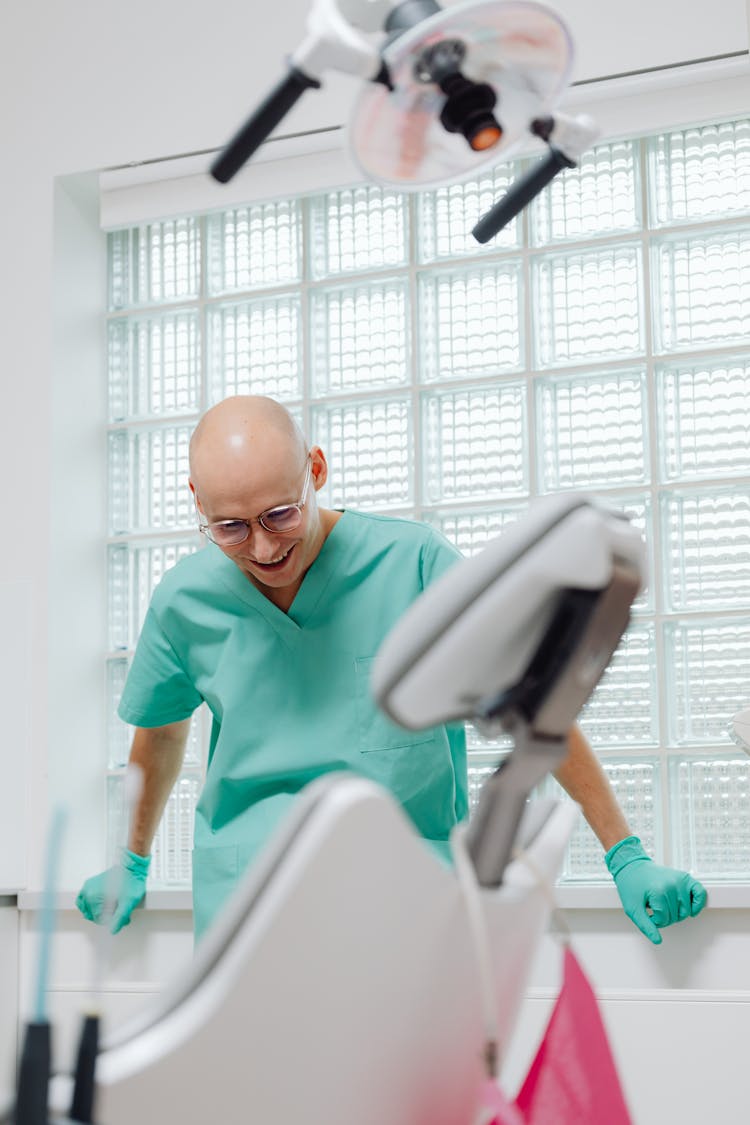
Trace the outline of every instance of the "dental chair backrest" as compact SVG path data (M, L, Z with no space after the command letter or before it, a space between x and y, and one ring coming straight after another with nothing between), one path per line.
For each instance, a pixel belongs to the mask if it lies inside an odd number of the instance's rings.
M248 1125L472 1125L482 1083L485 1036L477 970L466 914L454 873L429 850L390 796L368 781L343 776L314 783L200 947L190 972L139 1020L110 1039L97 1068L97 1123L106 1125L167 1121L188 1125ZM524 865L513 863L500 890L482 893L490 933L501 1047L509 1043L534 951L549 916L548 898ZM530 829L529 855L550 881L559 871L575 814L572 807L551 803Z
M450 569L419 598L393 629L379 651L371 682L376 700L394 721L413 730L459 719L499 720L509 729L519 719L545 738L565 735L601 677L627 625L631 603L645 582L645 549L641 536L624 515L582 494L559 494L535 501L526 515L478 554Z

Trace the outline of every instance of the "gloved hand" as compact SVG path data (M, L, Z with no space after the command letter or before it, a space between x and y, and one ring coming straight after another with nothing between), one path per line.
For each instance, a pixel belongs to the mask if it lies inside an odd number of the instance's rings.
M649 940L658 945L663 940L659 929L700 913L707 901L707 893L702 884L688 873L656 864L645 852L638 837L630 836L623 839L606 853L605 862L614 879L626 914Z
M132 913L142 900L145 894L147 876L150 864L150 857L143 857L124 849L120 863L95 876L87 879L77 897L76 906L86 919L99 924L104 924L109 920L111 933L115 934L130 922ZM114 902L114 910L110 919L102 916L105 908Z

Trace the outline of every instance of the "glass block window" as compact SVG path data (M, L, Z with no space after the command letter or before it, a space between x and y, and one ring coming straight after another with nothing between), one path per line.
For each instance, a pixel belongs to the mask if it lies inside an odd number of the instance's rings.
M421 193L416 199L417 211L416 221L420 262L428 262L465 257L475 257L483 252L489 254L496 253L498 249L519 248L522 230L520 220L516 217L499 233L496 239L482 246L471 235L471 230L484 213L508 190L520 169L519 165L503 164L475 181L454 184Z
M531 238L534 246L544 246L557 242L569 242L605 234L610 236L619 231L636 231L641 223L639 162L633 141L621 141L612 144L602 145L582 155L577 168L554 180L549 190L541 193L533 203L529 212Z
M677 861L686 868L700 871L714 880L740 879L746 881L750 879L750 823L747 816L747 807L750 800L750 762L747 757L731 754L722 756L688 756L672 760L670 783L675 808L672 825L672 833Z
M661 830L661 783L659 762L655 759L627 760L603 757L602 765L633 832L640 837L646 850L658 861L663 861L663 834ZM562 880L568 882L597 882L607 877L602 848L590 827L581 816L569 841L563 868ZM540 787L541 794L565 800L564 790L550 776Z
M740 227L688 236L671 234L655 240L652 249L652 263L655 335L658 350L663 352L731 344L746 345L750 336L750 293L748 289L748 262L750 255L750 226L746 223Z
M727 734L731 716L750 701L750 118L603 143L583 156L489 244L476 244L470 228L530 163L522 158L471 181L413 195L364 184L118 230L109 234L108 319L109 622L106 682L110 711L107 758L112 823L116 818L131 732L114 714L151 592L167 568L200 546L187 480L188 437L203 410L229 394L264 393L283 401L327 456L331 473L320 502L429 521L469 556L513 524L537 495L571 489L600 495L627 513L646 537L652 577L635 604L632 625L580 719L636 831L653 854L709 878L750 879L750 772ZM159 829L153 871L166 886L188 882L193 816L211 716L194 717L185 768ZM471 802L511 742L468 727ZM590 881L605 877L599 845L583 822L570 844L564 879Z
M550 492L585 487L605 486L613 479L641 484L649 481L647 388L645 371L618 371L579 377L553 375L537 381L537 407L538 425L544 430L540 448L539 478L542 490Z
M216 305L209 308L206 321L208 380L212 401L239 394L264 394L285 402L300 398L302 374L302 346L301 303L297 294L277 297L269 297L238 303Z
M750 120L746 119L680 130L656 137L649 146L648 157L649 166L648 177L651 214L655 226L666 226L731 216L750 215Z
M655 375L660 425L658 431L661 461L661 479L668 481L683 479L750 475L750 443L747 439L747 419L750 412L750 354L692 361L656 363Z
M299 200L280 200L275 202L252 207L241 208L207 216L205 241L208 251L208 292L223 295L298 282L302 275L302 235Z
M493 375L518 370L522 360L520 275L519 262L510 261L497 266L425 273L420 276L419 297L419 314L422 376L425 381L442 380L458 376Z
M532 258L532 297L537 329L534 338L536 364L540 367L557 367L570 364L582 364L597 358L612 359L641 355L643 351L642 279L640 249L635 242L599 249L542 255Z
M379 268L407 265L408 256L408 211L406 197L394 191L384 191L374 186L361 186L314 198L310 203L311 274L317 279Z
M383 282L356 284L314 291L311 302L312 386L314 397L345 393L354 388L366 389L408 384L410 371L409 314L409 293L403 277Z

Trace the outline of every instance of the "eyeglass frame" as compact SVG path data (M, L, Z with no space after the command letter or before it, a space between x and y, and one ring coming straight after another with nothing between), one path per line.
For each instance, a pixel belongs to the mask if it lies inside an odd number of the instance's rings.
M222 546L212 536L210 529L217 526L225 526L229 524L246 524L246 533L244 537L231 544L224 544L224 546L239 546L249 538L252 525L258 523L269 533L275 535L283 535L295 530L300 526L306 504L308 490L312 477L312 458L308 453L305 478L300 499L295 503L275 505L261 512L259 516L248 519L238 517L209 523L201 523L199 517L198 530L211 542L220 547ZM291 509L296 509L300 517L298 523L282 532L268 527L264 519L274 512Z

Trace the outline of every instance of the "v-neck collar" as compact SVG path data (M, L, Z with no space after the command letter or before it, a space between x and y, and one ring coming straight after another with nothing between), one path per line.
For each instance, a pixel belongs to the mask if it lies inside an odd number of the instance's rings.
M348 554L349 539L348 530L350 521L345 510L329 532L318 554L307 571L288 611L282 610L263 594L239 568L217 548L220 578L233 594L261 615L276 629L297 632L305 627L319 605L332 578L343 564Z

